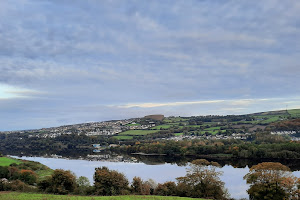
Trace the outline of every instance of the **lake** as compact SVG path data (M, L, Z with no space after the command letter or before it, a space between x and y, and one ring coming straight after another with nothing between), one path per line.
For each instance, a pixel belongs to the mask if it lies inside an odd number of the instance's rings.
M185 176L187 166L179 166L175 164L166 163L162 164L151 165L143 163L116 162L100 161L94 161L74 159L56 158L32 157L22 157L12 156L12 157L39 162L53 169L59 169L70 170L75 173L76 177L83 176L89 178L90 182L93 183L93 176L94 172L97 167L105 166L112 170L116 170L125 174L130 182L134 176L138 176L145 180L152 179L159 183L162 183L168 181L175 181L177 177ZM244 198L248 198L247 190L248 186L243 178L244 175L249 172L249 167L239 168L235 168L230 165L225 165L219 170L224 172L220 179L225 182L225 186L228 190L232 197L237 199ZM300 171L296 171L292 173L299 178L300 175Z

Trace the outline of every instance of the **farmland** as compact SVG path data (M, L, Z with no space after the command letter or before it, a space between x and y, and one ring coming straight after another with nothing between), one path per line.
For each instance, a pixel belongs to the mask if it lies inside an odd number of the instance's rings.
M155 130L128 130L130 131L126 131L118 134L120 136L142 136L153 133L158 132Z
M291 109L293 110L288 110L288 113L292 116L290 117L294 117L299 118L300 116L300 109Z
M166 129L170 128L172 125L158 125L160 126L156 126L152 128L151 129L151 130L155 130Z
M120 135L112 137L118 140L132 140L133 138L133 136Z
M16 159L5 157L0 157L0 166L8 166L13 163L20 164L21 162L21 161Z

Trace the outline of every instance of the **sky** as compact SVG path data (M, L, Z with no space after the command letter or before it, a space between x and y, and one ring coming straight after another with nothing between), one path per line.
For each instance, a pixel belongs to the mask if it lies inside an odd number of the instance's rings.
M140 117L150 114L163 114L167 116L220 115L252 113L271 110L300 108L300 67L299 63L300 53L300 1L290 0L239 1L231 0L111 0L0 0L0 131L42 128L69 124Z

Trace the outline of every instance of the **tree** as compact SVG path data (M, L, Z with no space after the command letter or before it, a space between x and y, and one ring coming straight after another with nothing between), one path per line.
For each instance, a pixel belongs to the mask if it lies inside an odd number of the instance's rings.
M77 179L76 180L77 187L76 192L77 194L86 195L88 193L89 193L90 188L91 190L90 182L88 178L83 176L81 176Z
M199 159L193 161L190 165L190 169L187 170L186 176L177 178L179 191L177 192L183 196L197 197L219 199L226 199L226 192L224 189L224 182L221 181L219 177L223 172L216 171L216 167L219 167L219 164L215 162L210 162L204 159ZM187 190L186 192L180 189L181 187Z
M299 196L298 188L299 184L298 181L300 182L297 178L292 175L290 170L288 167L277 162L264 162L257 165L251 166L249 173L244 176L244 178L250 186L249 190L247 191L251 200L256 200L263 199L270 200L293 199L297 199Z
M146 195L150 195L151 187L148 183L143 181L140 177L135 177L134 176L133 181L131 185L132 192L135 194Z
M170 181L171 182L167 182L162 184L158 184L158 185L154 192L155 195L166 196L175 196L177 193L177 187L175 183Z
M106 167L99 167L101 168L96 168L94 175L95 187L95 193L99 195L107 195L105 196L114 195L125 194L129 192L129 189L128 185L129 183L127 179L124 175L124 174L118 172L114 170L110 170Z
M157 183L152 179L147 179L149 180L145 181L145 184L149 186L150 190L150 194L153 194L156 187L157 187Z
M60 194L67 194L73 192L76 188L76 178L74 174L70 171L60 170L62 169L56 169L58 170L54 170L53 175L49 178L40 182L38 185L39 189L46 192Z
M131 185L132 192L135 194L141 194L143 181L142 180L140 177L135 177L134 176L133 181Z
M20 180L28 184L33 185L35 182L36 184L37 178L37 177L36 173L31 170L24 170L24 169L20 171L19 180Z

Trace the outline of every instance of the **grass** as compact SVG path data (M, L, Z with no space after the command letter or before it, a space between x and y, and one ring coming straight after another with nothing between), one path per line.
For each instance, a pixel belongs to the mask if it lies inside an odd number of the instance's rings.
M196 127L198 128L205 125L186 125L186 127Z
M163 129L167 129L171 127L171 125L160 125L158 126L152 127L151 130L160 130L162 128Z
M178 197L168 196L170 197L162 196L142 196L138 195L118 196L81 196L61 195L41 194L28 193L8 192L0 192L0 199L3 200L55 200L203 200L205 199L195 198Z
M206 129L203 131L200 132L203 134L207 132L213 135L215 135L220 131L223 133L227 131L225 130L220 130L220 127L213 127Z
M20 164L21 162L22 161L12 158L4 157L0 157L0 166L8 166L13 163Z
M39 180L43 180L47 177L53 174L53 170L50 168L40 163L34 162L36 163L36 167L40 168L37 170L35 170L35 172L38 176L38 177ZM30 162L32 162L31 160Z
M19 160L17 159L5 157L0 157L0 166L9 166L10 164L15 163L19 165L19 167L23 167L21 166L26 165L26 167L32 169L38 175L38 179L41 180L45 179L48 176L52 175L53 171L53 170L46 166L40 163L32 161Z
M206 131L211 131L216 130L220 130L221 127L211 127L203 130Z
M261 123L266 124L278 121L280 120L279 116L273 116L275 117L271 117L265 120L261 121Z
M176 133L173 135L178 136L183 135L185 133Z
M133 136L116 136L112 137L115 138L119 140L132 140L133 138Z
M293 110L288 110L288 112L291 116L292 117L300 117L300 109L291 109Z
M120 136L143 136L148 134L155 133L158 131L156 130L130 130L117 134Z
M165 118L163 121L166 123L183 122L188 120L189 119L185 119L180 117L167 117L169 118Z

